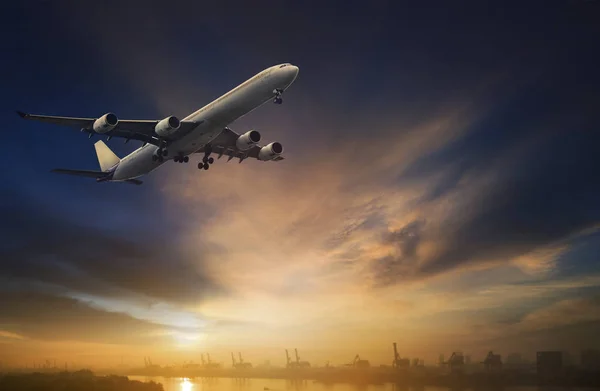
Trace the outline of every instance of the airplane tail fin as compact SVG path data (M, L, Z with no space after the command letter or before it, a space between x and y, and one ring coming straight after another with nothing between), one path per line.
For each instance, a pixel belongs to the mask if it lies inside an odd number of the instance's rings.
M109 148L104 142L100 140L94 144L96 152L100 167L103 172L106 172L116 165L120 162L120 158L111 150Z

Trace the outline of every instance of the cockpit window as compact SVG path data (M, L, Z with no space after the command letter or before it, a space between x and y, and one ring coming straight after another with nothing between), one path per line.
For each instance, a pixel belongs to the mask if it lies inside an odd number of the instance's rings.
M282 68L287 66L289 64L284 64L279 67L280 68Z

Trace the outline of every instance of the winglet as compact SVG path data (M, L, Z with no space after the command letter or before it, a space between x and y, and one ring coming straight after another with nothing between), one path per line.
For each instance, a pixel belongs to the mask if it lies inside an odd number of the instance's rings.
M17 109L16 113L22 118L25 118L29 115L25 113L24 112L20 111L19 111Z

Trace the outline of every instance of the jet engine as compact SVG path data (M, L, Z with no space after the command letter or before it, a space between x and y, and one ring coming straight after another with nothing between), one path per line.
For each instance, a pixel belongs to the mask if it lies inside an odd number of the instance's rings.
M112 113L108 113L95 120L93 124L93 128L94 132L102 134L109 132L116 127L118 123L118 119L116 115Z
M259 142L261 138L261 136L259 132L255 130L251 130L239 136L236 142L236 146L238 150L244 151L248 150Z
M180 120L174 116L170 116L158 122L155 128L155 133L161 138L168 138L174 134L179 128L181 124Z
M283 147L281 143L277 142L273 142L261 148L258 154L258 160L266 161L271 160L275 158L280 155L283 151Z

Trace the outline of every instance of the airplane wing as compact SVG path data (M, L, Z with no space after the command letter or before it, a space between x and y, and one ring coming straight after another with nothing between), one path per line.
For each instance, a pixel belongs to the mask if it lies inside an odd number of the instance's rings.
M102 134L111 137L120 137L129 140L138 140L150 144L159 145L159 139L154 130L155 127L159 120L123 120L119 119L117 126L109 132ZM98 118L84 118L70 117L52 116L29 114L19 111L17 112L21 118L60 125L67 126L76 127L90 134L100 134L93 130L93 123ZM188 121L181 121L181 134L185 134L197 126L197 123Z
M220 157L223 155L228 156L230 160L234 158L239 158L240 162L247 158L258 158L258 154L262 146L256 145L245 151L238 150L235 143L240 135L234 131L226 127L217 137L210 142L213 153L216 153ZM278 156L272 160L275 161L279 161L285 158L282 156ZM196 152L199 153L204 153L204 147Z

